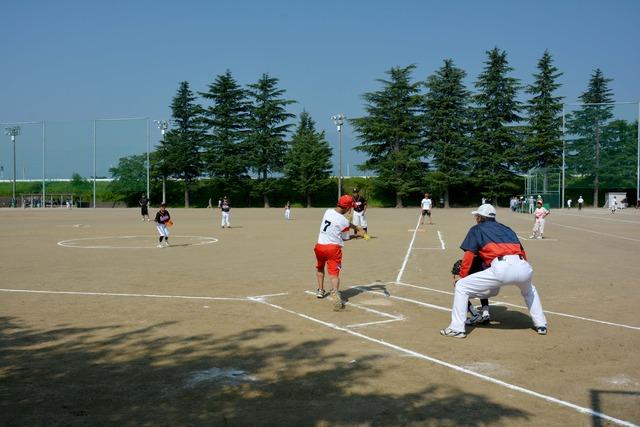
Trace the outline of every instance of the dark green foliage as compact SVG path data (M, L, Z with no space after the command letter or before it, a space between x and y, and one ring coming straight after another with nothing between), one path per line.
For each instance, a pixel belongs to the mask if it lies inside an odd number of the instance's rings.
M473 152L470 159L474 179L480 184L484 195L493 200L500 196L507 195L511 191L503 184L512 180L514 174L513 167L517 160L516 146L519 141L519 134L515 126L522 119L519 115L521 105L517 98L519 82L516 78L508 77L508 73L513 70L508 64L506 52L495 48L487 53L488 57L483 71L474 86L480 91L473 97L476 104L474 137L472 142Z
M205 136L201 117L203 112L202 107L195 103L195 97L189 88L188 82L182 81L171 105L173 121L172 129L166 134L158 150L159 156L161 160L158 166L160 170L165 171L169 176L180 179L183 183L185 207L189 207L189 185L202 174L202 167L201 148L204 142Z
M300 117L298 126L292 138L290 150L286 157L286 161L284 169L285 176L290 180L291 184L296 191L304 195L307 207L311 207L311 195L324 186L330 175L332 150L325 138L324 132L316 132L315 123L307 112L303 111Z
M603 130L613 116L613 105L606 105L613 100L608 84L611 80L604 77L600 69L596 69L590 78L588 90L580 96L580 101L587 105L581 105L581 109L568 116L566 126L568 134L566 159L569 170L575 173L587 176L593 180L594 198L597 202L600 183L600 178L602 167L601 161L603 145Z
M146 193L146 154L136 155L120 158L117 166L109 169L113 179L108 186L108 190L112 195L112 200L116 201L123 201L129 206L136 206L139 199L142 193Z
M231 185L247 176L249 165L249 160L247 150L247 144L244 138L248 116L247 93L237 83L228 69L225 74L217 76L214 83L210 84L207 92L201 92L200 95L204 98L211 101L212 105L205 109L203 121L209 133L206 138L204 158L205 162L205 169L211 177L221 177Z
M455 67L451 59L446 59L443 66L434 74L427 78L426 85L428 92L424 98L425 107L424 122L426 129L426 142L429 152L433 157L433 163L437 170L437 174L432 174L433 184L440 189L444 198L445 206L449 207L449 186L461 183L465 176L469 154L469 133L472 127L470 113L470 93L465 87L463 81L466 75L463 70ZM434 188L430 184L427 188Z
M360 169L375 171L380 179L388 184L396 194L396 207L403 207L403 197L420 188L421 182L426 172L426 165L423 161L426 151L421 141L422 129L420 83L411 83L411 74L416 66L412 65L403 68L395 67L386 72L391 80L377 79L383 86L382 90L363 94L367 116L350 120L362 144L355 149L367 153L369 157Z
M268 180L270 173L283 171L284 159L288 146L285 138L292 124L285 122L296 116L286 111L286 106L296 102L282 98L286 90L276 88L279 80L264 73L257 83L249 85L249 95L250 103L248 109L249 113L247 124L246 143L250 158L250 167L258 174L260 181L256 190L263 195L264 206L269 207L269 193L273 191L272 180Z
M557 68L553 64L553 60L549 52L545 51L537 66L539 72L534 75L534 83L526 88L526 92L532 95L526 107L528 115L528 125L522 149L519 151L518 160L521 170L525 172L532 168L556 168L562 165L562 121L563 97L554 96L554 92L561 86L556 80L564 73L559 73Z

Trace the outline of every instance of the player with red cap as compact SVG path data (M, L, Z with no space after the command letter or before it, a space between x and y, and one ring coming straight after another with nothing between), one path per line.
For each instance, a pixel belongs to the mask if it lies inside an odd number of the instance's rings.
M349 195L343 195L339 199L336 207L327 210L322 219L317 243L314 248L316 259L316 275L318 287L316 296L321 299L327 295L324 289L325 266L326 264L331 284L331 297L336 311L344 308L344 303L340 296L339 289L340 281L339 276L342 265L342 249L345 240L349 238L349 230L354 229L360 235L362 235L362 229L350 223L345 216L353 207L353 198Z

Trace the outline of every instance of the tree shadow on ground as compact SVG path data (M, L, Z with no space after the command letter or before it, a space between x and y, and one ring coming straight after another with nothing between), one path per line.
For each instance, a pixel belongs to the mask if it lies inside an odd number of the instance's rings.
M9 426L40 425L293 425L456 425L481 426L498 423L526 423L531 414L506 404L444 384L426 384L422 390L404 393L380 391L389 389L402 390L403 384L378 385L378 378L389 375L388 367L384 371L379 366L395 362L375 354L361 357L354 363L347 352L328 352L332 339L313 339L288 342L291 332L279 325L250 329L233 335L217 336L212 334L168 336L165 331L176 322L166 322L133 330L130 325L113 325L96 328L57 328L42 330L27 327L14 318L2 317L0 323L0 424ZM213 375L228 371L233 374L221 377Z

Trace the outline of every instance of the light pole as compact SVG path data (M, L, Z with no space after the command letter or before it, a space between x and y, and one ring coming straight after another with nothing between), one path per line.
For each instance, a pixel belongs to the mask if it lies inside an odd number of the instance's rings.
M342 178L343 180L342 171L342 125L343 127L345 116L341 112L340 114L332 116L333 121L336 126L339 137L339 167L338 173L339 177L338 182L338 198L340 198L342 194Z
M12 142L13 146L13 175L12 198L12 204L15 208L16 198L16 149L15 142L16 136L20 134L21 129L20 126L14 126L12 127L7 127L5 130L5 134L11 137Z
M163 142L164 140L165 134L167 130L169 125L168 121L164 120L154 120L158 128L161 132ZM166 203L166 195L165 178L164 173L163 171L162 180L162 203Z

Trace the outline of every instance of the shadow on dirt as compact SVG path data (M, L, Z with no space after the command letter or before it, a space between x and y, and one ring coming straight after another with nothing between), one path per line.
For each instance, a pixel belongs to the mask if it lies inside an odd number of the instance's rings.
M402 425L411 424L484 426L490 424L527 423L533 415L512 407L506 402L495 402L480 394L472 394L445 384L427 384L419 391L408 393L388 392L377 380L382 374L389 375L388 367L382 373L379 366L392 363L382 355L368 355L352 361L347 353L327 353L331 339L315 338L291 345L286 339L287 328L277 325L247 330L234 335L216 336L214 328L210 334L171 336L167 332L176 322L166 322L133 330L130 325L114 325L97 328L72 328L62 326L44 330L32 329L9 317L0 317L0 425L190 425ZM362 393L363 389L381 391ZM394 383L393 390L403 387Z

